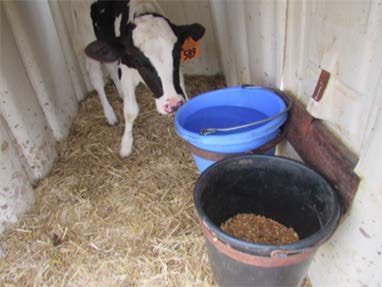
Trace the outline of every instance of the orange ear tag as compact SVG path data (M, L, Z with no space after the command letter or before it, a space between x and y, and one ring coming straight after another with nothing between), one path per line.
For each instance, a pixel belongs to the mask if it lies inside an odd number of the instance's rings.
M199 49L198 44L190 35L184 42L181 52L181 61L184 62L193 58L198 58L199 56Z

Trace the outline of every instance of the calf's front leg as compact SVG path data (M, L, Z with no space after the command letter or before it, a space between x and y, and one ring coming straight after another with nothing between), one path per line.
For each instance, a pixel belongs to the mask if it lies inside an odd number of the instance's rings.
M96 90L100 99L103 108L104 114L106 118L109 125L113 125L117 123L117 118L112 107L109 102L105 93L104 87L105 83L104 83L102 70L99 62L92 59L86 57L86 67L89 74L89 78L93 86Z
M116 62L109 63L105 63L106 68L112 79L117 90L118 94L118 95L122 100L124 96L123 94L123 91L121 83L122 71L122 67L121 69L122 64L118 61L114 61Z
M135 94L135 90L140 78L138 73L135 70L125 67L122 70L121 84L123 91L124 98L123 99L123 111L125 122L125 127L123 136L121 141L120 156L125 157L129 156L132 150L133 142L133 136L132 131L134 122L139 112L139 108L137 103Z

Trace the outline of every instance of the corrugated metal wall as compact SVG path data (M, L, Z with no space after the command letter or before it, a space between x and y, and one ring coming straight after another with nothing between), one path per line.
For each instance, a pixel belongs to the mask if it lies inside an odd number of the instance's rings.
M208 0L196 0L192 1L172 0L157 0L157 1L163 10L166 16L174 23L179 25L195 23L196 22L202 24L206 29L206 33L200 41L200 47L201 53L200 58L187 62L183 64L183 70L185 74L195 74L212 75L221 73L217 44L215 38L215 34L214 32L210 6Z
M1 70L0 131L1 138L0 203L1 221L16 221L16 214L23 212L29 207L33 196L32 184L37 179L47 175L56 156L55 145L56 140L62 139L66 136L77 109L77 100L76 95L83 97L81 88L76 81L80 77L71 72L70 60L64 49L64 40L56 27L60 25L64 28L57 17L53 18L54 2L51 7L47 1L29 2L14 1L14 2L0 2L1 16Z
M211 0L211 9L215 25L221 61L228 85L234 85L246 83L250 83L257 85L276 87L280 87L282 72L286 14L286 1L233 1Z

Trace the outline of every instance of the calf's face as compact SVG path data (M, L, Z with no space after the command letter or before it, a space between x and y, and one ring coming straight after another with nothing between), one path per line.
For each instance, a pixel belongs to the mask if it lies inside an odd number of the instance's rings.
M183 43L188 37L192 37L195 41L199 40L203 35L205 30L200 24L177 26L173 24L167 19L161 16L152 14L147 14L136 17L134 23L127 24L122 30L121 36L114 39L108 43L97 41L90 44L86 49L87 55L96 59L107 62L115 61L119 59L127 66L137 69L142 78L154 95L157 111L162 114L172 114L183 104L186 99L185 91L180 79L180 55Z

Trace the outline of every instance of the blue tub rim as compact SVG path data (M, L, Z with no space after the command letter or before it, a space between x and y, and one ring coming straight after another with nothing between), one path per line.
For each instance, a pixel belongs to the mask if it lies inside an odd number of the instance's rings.
M200 94L188 100L186 104L180 107L176 113L174 119L175 132L183 139L195 145L199 144L206 145L220 145L223 137L224 137L224 143L228 145L243 142L243 138L264 137L274 132L274 130L279 128L287 119L287 113L277 118L258 127L248 130L242 132L239 130L226 136L223 134L216 135L212 134L208 135L200 135L200 133L193 132L186 129L179 123L179 118L183 110L187 108L187 103L199 100L202 96L217 94L223 91L230 92L242 91L244 89L258 90L267 92L275 98L280 105L280 111L288 106L287 105L283 98L273 90L269 88L257 86L235 86L211 91Z

